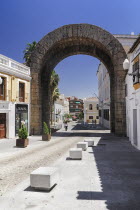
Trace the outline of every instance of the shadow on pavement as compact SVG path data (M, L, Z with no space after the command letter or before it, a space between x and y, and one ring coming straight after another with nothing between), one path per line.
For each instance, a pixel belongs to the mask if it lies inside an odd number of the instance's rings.
M33 192L37 192L48 193L54 189L52 188L54 188L58 185L56 184L54 185L53 186L53 187L48 190L44 189L37 189L30 186L29 186L23 191Z
M126 138L121 138L117 137L112 139L105 138L105 140L101 139L96 146L92 147L93 152L89 153L94 156L100 180L100 191L78 191L77 199L82 200L101 200L105 201L106 208L110 210L140 210L140 201L139 197L140 193L140 151L134 148ZM105 144L107 146L98 146Z
M108 138L108 136L113 136L111 135L115 136L109 132L111 131L107 129L105 131L104 128L100 127L100 129L91 129L87 128L87 129L85 127L84 128L82 124L77 124L70 130L72 131L60 131L53 133L52 132L52 136L59 137L71 137L75 136L84 137L97 137L104 136ZM90 132L89 134L89 130L92 130ZM86 134L86 129L87 131L88 129L87 133ZM94 132L91 132L92 131Z

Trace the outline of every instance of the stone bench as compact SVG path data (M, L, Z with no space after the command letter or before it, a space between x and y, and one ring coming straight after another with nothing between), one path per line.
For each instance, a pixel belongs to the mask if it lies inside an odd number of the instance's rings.
M85 137L84 142L87 142L89 147L93 146L94 144L94 140L90 138L88 139L89 138L86 139Z
M69 151L69 155L70 159L82 159L82 148L71 148Z
M87 142L78 142L77 144L77 148L82 148L83 151L87 150L88 144Z
M58 169L55 167L39 167L39 168L33 171L30 175L30 183L31 187L38 189L45 190L49 190L56 184L57 184L59 176L58 175Z

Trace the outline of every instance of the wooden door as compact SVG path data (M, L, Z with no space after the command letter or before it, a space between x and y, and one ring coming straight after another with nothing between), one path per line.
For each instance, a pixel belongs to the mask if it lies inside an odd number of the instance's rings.
M6 136L6 113L0 113L0 138L5 138Z

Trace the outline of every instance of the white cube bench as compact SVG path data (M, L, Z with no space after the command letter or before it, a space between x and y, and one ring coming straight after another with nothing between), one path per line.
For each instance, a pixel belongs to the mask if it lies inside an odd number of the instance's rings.
M69 155L70 159L82 159L82 148L71 148L69 151Z
M85 137L84 142L87 142L89 147L93 146L94 144L94 140L89 138L88 140L88 138L86 139Z
M88 144L87 142L78 142L77 144L77 148L82 148L83 151L87 150Z
M59 170L55 167L39 167L39 168L33 171L30 175L30 183L31 187L38 189L46 190L50 190L55 184L57 184L59 176L58 171Z

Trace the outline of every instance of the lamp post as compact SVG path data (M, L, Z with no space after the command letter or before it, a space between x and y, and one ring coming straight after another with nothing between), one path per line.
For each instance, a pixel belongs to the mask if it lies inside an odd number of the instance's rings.
M128 70L129 68L129 64L130 64L128 59L125 59L123 63L123 66L124 70Z
M85 108L84 113L84 125L86 123L87 115L87 108Z
M0 85L1 85L3 81L1 77L0 78Z

